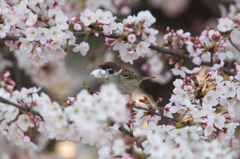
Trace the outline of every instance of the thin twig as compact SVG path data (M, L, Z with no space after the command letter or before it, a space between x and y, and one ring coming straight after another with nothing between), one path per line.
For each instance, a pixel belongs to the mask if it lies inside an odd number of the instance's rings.
M22 37L20 36L6 36L6 37L1 39L0 37L0 41L7 41L5 40L17 41Z
M177 51L171 49L167 49L160 47L156 45L151 44L149 47L149 48L161 53L170 55L185 59L189 61L196 66L192 61L192 59L188 54L184 54ZM117 39L121 37L122 36L114 34L110 35L106 35L102 32L96 32L100 35L99 36L112 38ZM235 76L236 74L232 72L225 68L222 68L225 73L232 76ZM213 64L209 62L203 62L200 64L205 65L211 67ZM141 42L142 41L144 40L137 40L135 43L137 44ZM125 39L126 41L128 40L126 39Z
M155 110L152 110L138 106L134 105L131 106L134 108L144 110L150 113L160 116L169 120L184 124L185 126L186 124L186 122L179 121L179 120L168 117L159 113L154 111Z
M149 47L149 48L161 53L170 55L175 56L181 58L182 58L189 61L196 66L192 61L192 59L188 54L184 54L177 51L171 49L167 49L160 47L156 45L151 44ZM99 36L104 37L112 38L115 39L122 38L122 36L115 34L113 34L109 35L102 32L96 32ZM19 39L21 37L17 36L8 36L6 37L0 40L0 41L3 40L15 40L15 41ZM228 75L235 76L236 74L232 72L225 68L222 68L224 72ZM84 36L86 35L85 32L74 32L74 35L77 36ZM200 64L205 65L211 67L213 64L210 62L203 62ZM138 40L134 43L137 44L144 40ZM89 34L92 36L95 36L95 34L93 33ZM126 41L128 40L126 39L122 39Z
M238 45L235 45L231 39L230 37L229 39L230 43L240 52L240 49L236 46Z
M140 141L132 134L125 128L122 126L120 126L119 128L119 132L120 131L124 134L129 135L134 138L135 143L136 141L136 146L141 148L143 151L144 149Z
M24 112L29 112L33 113L33 114L38 116L42 118L43 120L43 118L38 112L34 110L28 109L27 108L20 105L12 102L0 96L0 102L3 103L8 104L17 108Z

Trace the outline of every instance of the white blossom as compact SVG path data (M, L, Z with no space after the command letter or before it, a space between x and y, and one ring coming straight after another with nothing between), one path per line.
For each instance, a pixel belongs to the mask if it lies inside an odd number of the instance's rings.
M37 21L37 17L38 15L37 14L33 14L31 11L29 14L28 20L27 18L26 25L29 26L33 26Z
M10 30L10 26L8 25L6 25L0 24L0 38L2 38L6 37L6 35Z
M83 22L85 26L88 26L92 23L96 22L96 18L95 13L88 9L85 9L84 13L80 16L81 21Z
M28 27L25 31L26 36L27 40L32 41L34 41L37 35L37 29L33 27Z
M221 18L218 20L218 24L217 27L219 31L224 32L231 31L229 30L233 29L234 25L233 21L230 19L226 17L227 18Z
M29 116L25 114L22 114L18 116L17 124L21 129L23 131L27 131L28 127L33 127L34 126L31 122Z

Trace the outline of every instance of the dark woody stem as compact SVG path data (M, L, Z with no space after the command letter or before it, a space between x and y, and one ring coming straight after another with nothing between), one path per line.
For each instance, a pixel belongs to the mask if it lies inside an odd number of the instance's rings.
M183 124L184 125L188 124L186 123L188 122L183 122L176 119L171 118L164 115L153 110L146 108L141 107L134 104L130 107L137 109L145 110L146 111L150 113L150 114L154 114L155 115L160 116L169 120L172 121Z
M171 49L167 49L160 47L156 45L151 44L149 47L150 49L154 50L163 54L166 54L174 56L190 61L193 65L197 66L192 62L192 58L187 54L184 54L177 51ZM97 34L101 37L106 37L115 39L119 39L120 38L124 40L125 41L127 41L127 39L122 37L122 36L115 34L108 35L102 32L94 32L96 33L91 33L88 35L95 36L95 34ZM20 37L18 36L8 36L0 40L11 40L15 41L19 40ZM235 76L236 74L232 72L225 68L222 68L223 72L230 76ZM74 32L74 34L76 37L81 36L86 36L86 33L84 32ZM210 66L210 67L214 64L207 62L202 62L201 65ZM137 44L144 40L136 40L135 44ZM235 46L232 42L230 38L230 42Z
M38 116L43 119L43 118L38 112L34 110L28 109L27 108L20 105L12 102L0 96L0 102L3 103L10 105L19 109L21 110L19 111L25 112L29 112L37 116Z

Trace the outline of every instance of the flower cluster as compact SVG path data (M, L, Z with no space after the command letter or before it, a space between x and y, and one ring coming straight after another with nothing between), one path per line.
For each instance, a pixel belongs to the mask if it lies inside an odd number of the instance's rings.
M8 71L2 74L0 74L0 88L4 88L2 90L10 93L12 92L16 84L10 77L10 72Z
M25 0L18 3L7 3L3 0L1 5L0 12L0 18L4 19L4 23L0 25L1 30L0 33L0 37L4 38L7 36L20 36L19 41L9 41L5 43L12 50L20 50L21 54L27 54L28 58L35 60L36 63L40 65L47 62L49 56L54 56L55 58L62 59L66 56L66 42L70 45L75 44L75 38L72 32L68 31L69 26L68 22L68 18L60 9L64 3L59 2L54 4L54 1L40 1L34 0L29 3Z
M125 105L126 103L125 97L120 94L115 85L106 85L101 87L101 90L98 95L92 96L86 90L82 90L76 97L69 100L68 104L62 105L55 101L51 101L48 95L44 93L38 94L39 89L35 88L26 89L22 87L21 91L13 91L12 93L5 94L3 88L0 89L0 97L10 101L8 102L1 103L0 108L0 129L2 134L15 143L24 147L30 147L35 148L34 139L28 130L33 128L33 127L50 139L79 141L81 138L83 142L92 144L105 145L112 137L112 133L110 128L108 128L108 119L118 125L113 126L116 128L125 120L127 114ZM20 106L12 105L13 102ZM98 134L94 133L98 131Z
M201 33L201 36L197 37L191 37L189 32L184 33L183 30L179 30L175 32L172 29L171 32L169 28L167 29L170 32L164 36L165 41L164 46L167 46L171 45L171 49L172 48L181 52L189 54L189 57L191 57L192 61L195 65L199 65L203 63L209 64L218 62L219 61L223 61L231 59L233 59L233 54L228 48L229 38L220 32L211 28L208 28ZM173 74L175 75L179 75L179 74L183 77L185 77L185 75L178 72L184 72L186 69L186 67L182 66L182 61L180 62L175 63L175 69L173 70ZM176 58L171 60L171 63L173 63L177 60Z
M181 29L176 31L172 30L168 27L167 30L168 33L163 37L165 41L163 45L165 47L169 47L174 50L176 50L182 53L187 54L195 65L205 64L213 66L214 63L219 63L220 60L222 67L224 61L234 60L238 58L238 56L234 56L234 49L232 48L236 47L231 39L236 38L237 34L230 34L233 32L237 32L239 25L239 20L238 8L235 8L239 2L237 0L235 6L231 5L230 10L228 14L218 20L218 24L216 29L208 27L203 31L199 37L191 37L189 32L184 33ZM175 63L175 71L173 71L173 75L181 75L183 78L185 75L180 74L176 69L180 70L180 73L187 69L182 66L182 61ZM175 62L178 59L174 59L171 63Z
M81 30L81 25L89 27L88 34L92 33L96 36L100 35L94 30L101 27L105 35L110 35L114 34L119 36L117 39L107 38L105 44L109 46L109 49L115 50L119 51L121 59L125 62L129 62L129 63L133 64L133 60L138 59L140 57L149 56L153 53L149 48L151 43L155 44L156 40L155 36L158 32L158 31L150 27L156 20L149 11L145 11L139 12L137 16L129 16L121 22L116 22L117 18L113 16L111 12L99 9L94 12L88 9L86 9L82 14L81 12L80 18L72 18L75 30ZM74 51L76 52L80 51L84 56L89 48L88 43L84 42L79 45L75 45Z
M238 107L240 102L240 65L234 62L235 69L228 70L230 76L226 77L222 71L225 63L236 59L232 47L239 50L232 41L232 33L239 28L239 1L236 1L236 6L230 6L230 12L219 19L216 29L207 27L199 37L192 37L189 32L185 32L181 29L176 31L167 28L167 34L163 37L164 43L159 48L156 43L156 36L159 32L151 27L156 20L149 11L141 11L137 15L129 16L121 21L110 12L98 8L101 3L94 1L96 8L92 10L86 8L78 17L68 18L60 8L65 4L63 0L59 1L24 0L20 1L13 1L1 0L0 17L2 21L0 25L0 39L7 39L13 37L6 44L14 54L18 62L18 67L25 69L27 74L31 76L34 82L41 86L47 87L63 76L66 72L62 59L67 55L69 45L73 45L73 52L80 52L84 57L90 49L88 39L90 35L106 37L105 44L111 50L119 51L120 57L123 61L133 64L133 61L141 57L148 57L146 63L142 66L142 70L150 73L157 78L155 80L160 83L168 82L171 77L170 71L164 69L164 64L167 63L175 66L171 70L174 75L180 75L184 79L176 79L173 83L174 87L170 102L163 107L158 107L158 103L162 101L160 97L156 103L151 102L145 95L139 102L144 106L138 106L134 100L127 101L126 96L121 94L114 84L102 85L99 92L95 93L90 88L82 90L74 97L69 97L67 102L59 102L52 100L46 93L39 93L39 88L23 88L19 90L14 90L15 82L9 78L10 72L0 73L0 132L9 140L22 147L37 149L33 132L38 131L49 139L78 141L98 146L99 159L112 158L168 158L232 158L238 156L231 150L238 144L234 136L235 130L239 125L237 122L240 111ZM198 74L202 67L189 70L183 64L185 59L191 60L194 65L205 65L210 66L206 70L204 79ZM91 74L98 78L106 75L102 69L93 70ZM161 52L167 49L170 56L156 54L153 50ZM85 35L83 42L75 44L76 37ZM160 124L164 118L170 121L169 125ZM106 0L104 6L110 6L111 2ZM118 132L122 132L123 136L113 135ZM123 1L114 1L114 2L122 5ZM71 26L76 32L68 31ZM90 0L85 5L89 5L94 2Z

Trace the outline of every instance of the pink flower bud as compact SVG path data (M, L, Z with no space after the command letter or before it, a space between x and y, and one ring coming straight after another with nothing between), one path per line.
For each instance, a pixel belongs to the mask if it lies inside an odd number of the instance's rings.
M76 21L77 18L76 17L72 17L71 20L72 21Z
M31 108L31 104L29 102L28 104L27 102L26 107Z
M10 76L10 72L8 71L6 71L3 75L4 78L6 78Z
M22 20L25 21L28 19L26 17L22 17Z
M207 73L210 77L211 76L215 73L212 71Z
M155 121L151 118L150 117L147 121L148 123L153 122Z
M187 89L187 91L191 91L193 88L193 86L188 86Z
M17 84L12 80L11 80L7 82L9 83L7 84L14 86Z
M157 103L162 102L162 98L158 98Z
M41 47L37 47L36 51L37 53L37 55L41 55L42 53L42 48Z
M10 92L12 92L14 88L14 86L8 85L4 88Z
M93 34L97 37L99 37L99 33L95 33Z
M142 65L141 70L146 72L148 69L148 65L146 63Z
M131 101L127 101L127 105L132 105L134 103Z
M207 89L211 84L212 83L207 83L206 86Z
M147 101L148 101L148 97L144 96L142 97Z
M143 33L140 32L137 32L136 35L139 36Z
M170 32L170 27L168 26L167 25L166 32Z
M48 50L50 51L52 49L51 44L47 43L45 45Z

